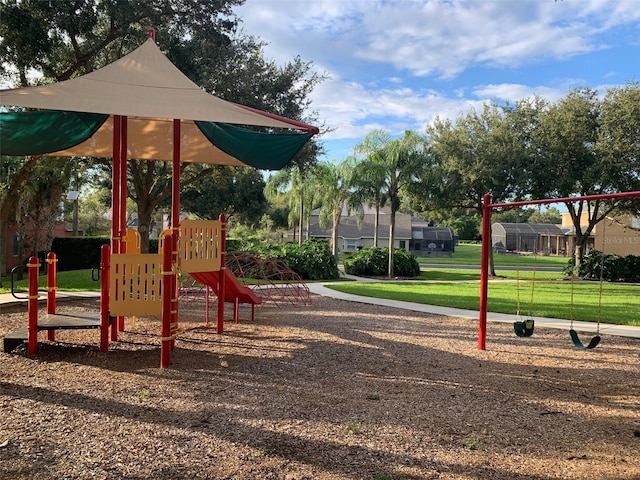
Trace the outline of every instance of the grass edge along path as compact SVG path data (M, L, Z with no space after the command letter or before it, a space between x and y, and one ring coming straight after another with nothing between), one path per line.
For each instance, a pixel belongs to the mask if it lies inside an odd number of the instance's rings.
M326 284L325 287L349 294L472 310L479 310L479 282L422 282L405 281L401 282L356 282L332 284ZM522 316L571 319L571 281L536 281L533 287L533 303L531 299L531 290L532 282L498 281L490 281L488 296L488 310L492 312L512 314L516 320L518 289L520 297L520 310ZM573 320L597 322L600 315L600 323L640 326L640 286L636 285L604 283L601 299L599 282L580 282L573 284L574 295Z

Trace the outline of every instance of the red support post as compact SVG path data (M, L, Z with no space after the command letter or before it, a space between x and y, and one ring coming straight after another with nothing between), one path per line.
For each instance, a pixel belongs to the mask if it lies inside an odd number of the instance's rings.
M36 256L31 256L27 264L28 274L28 354L36 354L38 349L37 345L38 325L38 277L40 265Z
M127 199L128 195L127 182L127 168L128 146L128 116L122 116L120 126L120 147L119 160L120 166L119 170L120 176L119 180L120 185L119 192L120 199L119 204L119 211L120 215L119 224L119 240L120 246L119 253L126 253L125 238L127 225L126 221L127 213ZM119 316L117 320L117 329L114 340L117 340L117 332L125 329L125 320L124 316Z
M172 298L173 294L171 277L176 276L172 268L173 264L172 259L174 247L173 240L173 235L167 235L164 239L163 266L162 267L162 312L160 368L166 368L170 366L170 362L172 339Z
M117 254L120 253L121 235L121 198L121 171L122 137L122 116L118 115L114 115L113 155L112 188L112 226L111 253ZM117 319L116 324L111 326L111 341L118 341Z
M478 350L486 350L486 335L487 315L489 260L491 245L491 194L485 194L483 198L482 233L481 270L480 286L479 317Z
M109 335L110 319L109 304L110 260L110 252L111 250L109 245L103 245L101 248L101 261L100 265L101 285L100 310L101 325L100 330L100 352L107 352L109 347Z
M55 253L49 252L46 259L47 267L47 314L56 314L56 288L57 283L56 276L56 269L57 259ZM55 341L56 330L47 330L47 336L48 340Z
M173 147L172 170L172 219L171 217L173 242L172 255L172 263L177 266L178 260L178 252L180 220L180 169L181 157L180 153L181 141L181 119L173 119ZM172 296L171 301L171 328L172 334L171 349L175 348L175 339L178 329L178 311L179 307L178 300L178 293L177 276L172 274L171 279Z
M221 223L220 242L220 268L218 292L218 310L217 329L217 333L223 333L224 327L224 316L225 282L226 258L226 217L222 213L219 217Z

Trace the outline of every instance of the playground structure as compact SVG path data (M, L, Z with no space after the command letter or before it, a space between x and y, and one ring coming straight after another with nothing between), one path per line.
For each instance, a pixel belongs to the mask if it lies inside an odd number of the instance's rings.
M226 253L226 263L224 271L226 278L226 292L223 300L234 305L234 322L239 323L239 304L251 304L251 319L254 319L255 306L267 301L278 306L283 303L289 303L293 305L309 305L311 301L310 291L300 276L281 260L269 257L263 257L251 252L242 252L238 251ZM209 299L211 291L220 299L217 288L217 279L221 272L194 272L183 278L180 283L180 298L189 301L200 294L205 296L205 321L209 324ZM247 284L250 278L251 285Z
M626 198L640 197L640 191L618 193L558 198L554 199L543 199L505 203L491 203L491 195L487 193L483 198L481 268L479 300L478 345L478 350L486 350L487 322L488 288L489 270L489 258L491 254L491 216L493 208L509 208L530 205L540 205L558 203L587 201L608 200ZM585 347L579 339L577 332L572 328L570 332L571 338L575 346L582 349L592 349L599 343L600 339L598 333ZM527 327L531 327L529 332L533 333L533 322L528 326L524 322L520 325L514 324L514 329L524 334L518 336L528 336Z
M35 256L29 262L28 327L15 332L5 339L5 350L12 349L26 339L28 354L37 354L38 331L47 330L47 340L54 341L56 330L73 329L100 329L100 351L108 351L110 341L117 341L119 331L124 330L124 317L161 316L161 365L167 366L179 331L177 308L180 296L187 291L204 293L206 301L205 318L209 324L209 298L212 291L218 299L217 318L217 332L222 334L224 327L224 303L234 304L234 321L239 322L239 304L250 304L252 321L255 307L270 299L276 305L284 301L297 305L311 303L309 290L300 277L283 262L276 259L263 259L251 252L233 252L225 263L226 253L224 249L226 230L225 217L221 216L219 220L184 220L181 224L177 248L172 246L172 235L167 232L161 239L158 254L140 254L139 237L135 229L128 229L121 249L124 253L112 254L108 245L103 245L100 269L101 287L100 312L79 315L57 314L56 309L56 255L50 252L47 258L47 315L38 319L38 278L40 264ZM250 277L255 283L254 289L242 284L238 277L244 282ZM181 274L188 280L179 283L177 278Z
M36 257L31 257L27 266L29 270L28 321L27 331L15 332L10 340L18 341L25 332L27 336L27 350L29 354L36 354L38 331L47 330L49 340L55 340L55 330L96 328L100 330L100 351L108 351L110 341L117 341L119 331L124 330L124 316L161 316L161 366L168 366L178 331L177 290L177 275L180 270L190 274L211 274L223 271L224 249L226 225L225 219L222 215L219 220L197 221L184 221L181 227L181 240L174 248L173 235L168 235L163 242L164 248L162 254L140 254L132 247L133 253L111 253L110 245L103 245L101 255L101 297L99 314L91 313L80 315L61 315L56 313L56 255L50 252L46 260L49 265L47 273L47 314L43 319L38 319L38 274L40 265ZM225 283L229 275L217 275L215 289L221 297L242 295L243 291L232 291L226 295ZM224 302L218 302L218 333L223 332ZM136 236L129 233L129 242ZM254 296L253 301L260 302L259 297ZM121 250L127 251L126 242Z

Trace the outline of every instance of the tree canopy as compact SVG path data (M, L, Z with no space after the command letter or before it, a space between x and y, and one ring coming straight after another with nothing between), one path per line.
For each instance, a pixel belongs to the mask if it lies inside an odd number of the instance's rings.
M61 81L90 72L122 57L144 42L149 28L155 28L157 43L171 61L194 82L218 97L298 120L314 121L316 114L311 112L309 94L325 77L315 72L311 63L296 57L282 66L264 58L264 42L239 30L240 21L233 8L243 4L245 0L219 0L203 2L199 0L152 0L123 2L118 0L50 0L46 2L34 0L8 0L0 4L0 54L4 61L0 63L0 74L10 85L21 86ZM152 213L169 194L169 168L161 162L142 162L130 161L129 166L129 196L137 203L139 224L145 249ZM196 165L183 167L183 185L195 184L208 175L216 175L219 170ZM302 166L313 165L322 146L312 139L293 160ZM30 162L22 161L24 175L14 174L10 182L17 188L29 177ZM9 212L15 205L3 205L2 212ZM9 219L8 214L2 217L3 224Z

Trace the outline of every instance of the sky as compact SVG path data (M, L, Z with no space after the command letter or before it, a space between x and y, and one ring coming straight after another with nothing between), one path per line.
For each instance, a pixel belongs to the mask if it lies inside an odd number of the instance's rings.
M283 65L298 56L305 62L312 62L315 71L330 78L317 86L311 95L311 110L317 112L321 125L332 130L321 137L327 154L322 160L342 161L372 129L382 129L398 137L407 129L421 131L437 117L453 119L474 109L480 110L484 101L513 102L536 94L554 102L575 88L590 87L603 93L610 87L640 80L640 0L248 0L236 12L241 18L244 32L267 42L265 57Z

